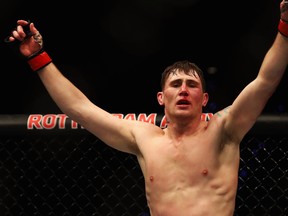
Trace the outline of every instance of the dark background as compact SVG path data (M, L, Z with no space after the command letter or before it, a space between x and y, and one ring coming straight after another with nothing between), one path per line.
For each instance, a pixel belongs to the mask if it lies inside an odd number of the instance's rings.
M18 53L16 44L4 43L4 39L16 25L17 19L29 19L34 22L44 38L45 49L62 72L92 100L107 111L117 113L144 112L162 112L162 108L157 103L156 94L159 90L160 76L165 67L177 60L187 59L198 64L205 71L210 99L207 111L214 112L230 104L248 82L255 78L264 56L275 38L280 15L279 8L280 1L271 0L265 1L237 1L163 0L123 0L89 1L85 0L77 2L69 1L16 1L11 0L1 2L0 24L1 30L1 75L0 85L1 105L0 114L60 113L60 111L48 95L37 75L31 71L24 59ZM288 91L286 74L279 87L265 108L264 113L284 113L288 111L286 96Z

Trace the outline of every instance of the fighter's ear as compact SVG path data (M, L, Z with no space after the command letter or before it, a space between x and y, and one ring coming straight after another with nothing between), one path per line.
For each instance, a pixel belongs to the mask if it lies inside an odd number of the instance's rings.
M209 94L208 93L204 93L203 96L202 105L204 108L207 104L209 99Z
M157 98L158 102L161 106L164 105L163 98L164 97L163 92L158 92L157 94Z

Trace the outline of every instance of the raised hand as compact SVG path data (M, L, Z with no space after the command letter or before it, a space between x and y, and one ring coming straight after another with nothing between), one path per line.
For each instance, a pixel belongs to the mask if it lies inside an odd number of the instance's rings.
M18 20L17 23L17 27L13 30L11 34L8 38L9 42L11 42L16 41L16 40L21 42L19 48L22 55L28 58L38 54L43 48L43 39L41 35L34 25L34 23L24 20Z

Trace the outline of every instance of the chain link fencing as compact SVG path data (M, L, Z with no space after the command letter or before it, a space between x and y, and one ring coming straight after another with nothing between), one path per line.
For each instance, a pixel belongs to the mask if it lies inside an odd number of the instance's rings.
M107 146L96 137L86 132L63 132L51 133L45 130L40 133L31 133L26 130L20 130L21 126L27 128L27 122L26 117L2 119L0 139L0 216L7 216L131 216L150 216L146 201L144 187L144 180L135 156L117 151ZM274 122L268 121L259 122L243 140L241 144L241 154L238 189L236 203L235 216L288 216L288 145L287 122L277 118Z

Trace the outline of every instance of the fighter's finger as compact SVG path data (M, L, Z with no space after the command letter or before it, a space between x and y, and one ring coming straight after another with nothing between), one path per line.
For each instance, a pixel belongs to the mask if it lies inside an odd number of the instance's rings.
M33 35L33 34L30 29L30 21L22 20L18 20L17 23L17 27L12 31L10 35L6 37L4 41L7 42L11 42L15 40L16 39L20 41L22 41L26 38ZM37 29L36 29L33 24L34 29L33 27L34 34L37 33Z
M7 42L12 42L16 40L13 36L9 36L7 37L6 37L4 41ZM11 35L12 35L12 34L11 33Z
M11 42L15 41L17 38L17 40L21 40L20 36L17 31L16 29L14 30L12 30L10 34L10 35L7 36L4 40L4 42L8 43Z
M18 37L17 39L25 40L23 39L27 37L27 33L28 35L30 31L29 29L29 32L25 31L23 26L19 25L16 27L16 31L13 31L13 35L17 35ZM27 30L27 27L26 28Z
M34 24L34 23L31 22L29 27L30 27L31 36L32 35L34 35L39 33L37 29Z
M17 20L17 25L25 26L26 25L30 23L30 21L28 20L24 20L20 19L22 20Z

